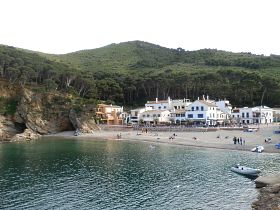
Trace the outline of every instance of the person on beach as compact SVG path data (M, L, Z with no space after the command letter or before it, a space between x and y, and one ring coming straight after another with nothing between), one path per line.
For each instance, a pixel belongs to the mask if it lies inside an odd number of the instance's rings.
M233 140L233 141L235 145L237 140L235 136L234 135Z
M239 140L241 145L242 145L242 137L238 138L241 140Z

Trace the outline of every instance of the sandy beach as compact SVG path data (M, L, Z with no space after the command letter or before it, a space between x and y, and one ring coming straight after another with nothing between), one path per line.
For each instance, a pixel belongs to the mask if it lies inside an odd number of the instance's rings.
M267 126L265 125L260 127L258 131L254 132L245 132L241 130L223 130L204 132L172 132L168 131L154 132L143 132L134 130L130 131L115 131L105 130L95 131L91 134L82 134L78 136L74 136L72 131L63 132L53 135L47 135L50 136L57 136L71 138L83 139L96 140L96 139L103 140L114 140L119 141L123 140L136 141L146 142L152 144L167 144L187 146L197 147L214 148L220 149L241 150L250 152L252 148L258 145L264 146L264 152L273 153L280 153L280 149L276 149L274 145L280 142L280 134L274 134L273 131L278 130L280 126L276 125L271 125ZM245 141L245 145L242 141L242 145L238 143L234 144L233 139L234 135L236 138L241 137ZM268 137L272 139L272 143L265 143L264 139ZM170 139L171 136L174 139Z

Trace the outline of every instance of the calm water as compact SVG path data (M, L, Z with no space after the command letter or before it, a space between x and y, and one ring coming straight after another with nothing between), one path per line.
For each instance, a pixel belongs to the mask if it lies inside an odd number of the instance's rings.
M157 145L152 149L148 144L143 143L116 141L96 141L65 139L43 139L43 140L30 143L12 144L0 144L0 208L9 209L172 209L250 209L251 202L256 199L257 191L252 180L230 172L230 167L236 163L240 163L259 168L266 174L278 172L280 167L279 154L260 154L233 151L198 149L177 146Z

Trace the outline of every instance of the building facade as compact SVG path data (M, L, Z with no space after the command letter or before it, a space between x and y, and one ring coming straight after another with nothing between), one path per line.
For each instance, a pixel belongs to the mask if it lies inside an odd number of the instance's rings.
M111 125L119 125L123 124L123 121L125 117L123 110L123 107L117 106L111 104L111 105L102 104L98 104L97 107L96 118L100 121L99 123Z
M259 106L255 107L251 107L235 108L232 113L232 119L236 121L237 123L248 124L266 124L273 123L273 109L266 106Z
M186 120L192 122L196 124L200 124L211 125L213 126L223 122L226 118L226 114L221 111L218 107L213 101L205 100L197 100L190 105L189 105L187 110L186 113Z
M170 111L168 110L148 110L140 114L140 121L141 121L145 124L161 124L170 123Z

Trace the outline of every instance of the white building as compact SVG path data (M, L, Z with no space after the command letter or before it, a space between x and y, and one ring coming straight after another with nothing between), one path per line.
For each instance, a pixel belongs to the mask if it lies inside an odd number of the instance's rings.
M152 110L152 108L150 107L142 107L144 108L140 108L131 110L131 114L130 114L128 122L134 124L139 124L140 116L143 113L148 110Z
M168 110L148 110L140 114L140 121L142 121L146 124L170 123L170 111Z
M220 101L216 101L215 103L220 110L224 113L226 114L226 119L229 119L231 115L232 111L232 106L228 100L218 100Z
M186 110L188 106L192 103L189 99L174 99L176 100L171 100L171 110Z
M171 100L169 96L167 100L158 100L158 99L157 97L155 101L147 101L147 103L145 105L146 108L149 108L153 110L170 110L172 108L171 104Z
M177 110L173 110L170 115L171 116L170 119L173 123L178 124L185 123L186 121L186 109L175 109Z
M223 122L226 118L226 114L219 109L215 102L208 100L197 100L190 105L189 105L188 109L186 112L186 119L189 121L197 123L201 123L209 125L217 125L217 123L223 123Z
M145 105L146 108L150 108L154 110L169 110L186 109L192 102L191 103L189 99L178 99L172 100L169 96L167 100L158 100L158 98L157 97L155 101L147 101L147 103Z
M248 124L261 124L272 123L273 121L273 110L270 108L266 106L259 106L255 107L251 107L235 108L232 113L232 119L236 121L237 123Z

